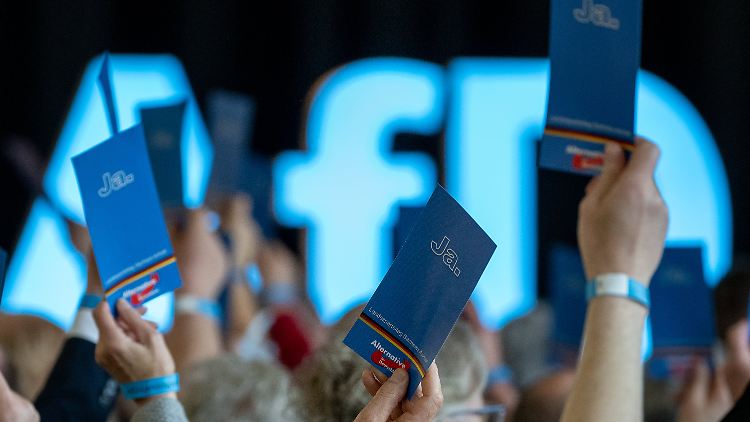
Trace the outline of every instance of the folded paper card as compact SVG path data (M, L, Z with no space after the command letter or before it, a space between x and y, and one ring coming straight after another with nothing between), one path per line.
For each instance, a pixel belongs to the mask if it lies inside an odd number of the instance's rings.
M253 127L255 108L255 104L251 98L243 94L220 90L211 92L207 100L207 110L214 147L214 156L215 164L212 168L212 173L210 182L212 190L232 193L242 191L242 181L250 176L251 167L249 161L250 156L249 143Z
M141 107L140 111L141 121L145 134L150 161L157 189L162 206L167 208L182 206L183 202L182 135L183 123L187 102L184 100L171 104Z
M651 309L650 314L654 347L654 355L648 366L649 374L656 378L670 378L679 379L685 376L694 364L696 357L711 359L713 345L716 341L712 292L705 280L703 262L703 248L699 246L666 247L660 266L653 277L650 285L651 299Z
M162 294L172 291L181 285L180 278L166 226L163 217L152 173L142 127L136 126L119 133L72 159L84 208L84 215L89 231L99 273L108 302L112 304L122 296L133 305L140 305Z
M411 232L376 291L344 340L345 344L374 366L389 375L399 367L409 371L408 397L412 396L432 363L461 313L497 246L475 221L442 187L438 185Z
M207 109L214 148L214 163L212 170L210 189L213 193L222 192L232 194L244 192L252 198L252 215L267 238L277 238L277 230L275 220L271 209L272 161L269 157L251 152L251 142L255 119L255 101L250 97L240 93L220 90L209 93L207 100Z
M642 0L551 0L550 38L550 78L546 122L540 153L540 167L589 175L597 174L601 169L604 144L611 141L619 143L627 150L632 150L634 141L636 80L640 57Z

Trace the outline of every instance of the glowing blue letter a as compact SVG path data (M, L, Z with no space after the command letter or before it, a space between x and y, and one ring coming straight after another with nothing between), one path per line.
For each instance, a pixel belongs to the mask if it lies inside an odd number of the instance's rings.
M408 59L371 59L349 64L326 77L312 97L305 134L308 151L282 153L274 166L276 213L282 224L307 228L305 243L308 265L308 293L324 323L333 322L353 305L365 301L372 292L392 260L391 231L396 219L398 205L421 205L427 200L436 180L434 165L428 157L417 153L391 153L392 138L399 132L432 133L439 129L443 118L443 86L442 71L439 66Z

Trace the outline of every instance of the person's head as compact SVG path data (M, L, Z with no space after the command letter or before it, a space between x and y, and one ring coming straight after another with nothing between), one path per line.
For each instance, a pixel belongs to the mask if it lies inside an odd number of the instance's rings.
M480 407L484 404L482 396L486 386L488 371L482 351L474 332L466 321L459 320L446 341L436 360L440 371L444 401L444 410L448 411L460 407L470 407L475 408Z
M317 421L342 420L354 420L371 398L361 383L362 371L367 365L359 356L341 342L361 312L361 307L350 312L332 329L330 341L305 362L298 372L302 393L300 406L304 411L307 420ZM482 395L487 375L487 371L481 351L472 331L465 321L459 321L451 334L446 341L437 359L442 387L445 410L460 407L478 407L482 405Z
M750 273L742 271L734 271L725 276L715 288L713 292L713 297L717 334L722 341L726 342L727 330L742 319L747 317L748 301L750 297Z
M290 421L299 419L291 404L296 394L288 373L277 364L259 361L246 361L234 355L228 355L201 363L186 371L183 378L183 390L181 398L186 414L191 421L245 421L249 420L268 421Z
M560 420L567 397L572 389L575 376L575 372L570 369L565 369L544 377L522 392L520 401L514 417L514 421L523 422L556 422Z

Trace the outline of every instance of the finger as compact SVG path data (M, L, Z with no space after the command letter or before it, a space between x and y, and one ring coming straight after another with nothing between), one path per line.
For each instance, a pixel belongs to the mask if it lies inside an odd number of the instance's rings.
M700 359L694 366L692 374L692 378L685 391L685 399L693 403L702 403L706 400L710 382L708 369L705 363Z
M654 174L655 168L660 156L660 150L657 145L639 137L636 141L636 146L632 154L629 162L624 171L629 175L648 179L652 179Z
M125 338L123 331L119 328L112 315L110 307L106 300L102 300L93 311L93 316L99 332L100 338L105 341L110 341L121 340Z
M124 322L127 326L136 336L140 342L144 342L153 331L153 328L146 322L142 318L138 312L126 302L122 299L118 299L116 304L118 312L120 316L120 320Z
M368 368L365 368L362 373L361 379L362 383L366 390L371 396L375 396L381 385L375 377L374 373Z
M199 208L199 209L188 210L186 219L187 229L188 231L193 230L197 230L202 231L208 229L207 222L207 211Z
M422 384L420 384L422 383L418 384L413 396L411 400L416 400L414 399L420 398L424 396Z
M383 421L387 420L393 411L398 407L406 392L408 384L408 375L405 370L399 368L394 373L380 388L372 399L359 414L356 420L373 421Z
M442 397L442 393L440 381L437 364L433 362L431 366L429 367L424 379L422 380L421 384L423 391L424 396L438 396L438 395Z
M727 352L733 357L739 359L744 362L750 361L750 344L748 344L748 320L744 317L743 319L731 326L727 331Z
M724 367L717 367L711 381L710 390L709 394L713 402L731 402L731 394Z
M599 176L597 176L590 179L585 188L585 194L588 195L593 191L595 190L599 180L600 180Z
M597 181L592 183L589 188L587 194L595 196L601 196L607 193L611 187L619 177L625 166L625 158L622 147L618 144L614 142L607 142L605 146L604 155L604 162L601 173L596 178Z

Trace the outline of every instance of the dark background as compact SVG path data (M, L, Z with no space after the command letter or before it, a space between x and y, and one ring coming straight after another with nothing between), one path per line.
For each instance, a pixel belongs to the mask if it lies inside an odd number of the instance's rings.
M49 157L86 63L105 49L116 52L170 52L181 58L201 105L210 89L225 88L254 96L259 108L251 147L258 153L272 155L281 150L297 148L305 94L318 77L335 66L363 57L386 55L412 57L443 64L458 56L543 57L547 52L549 0L476 0L392 1L357 0L223 1L20 1L0 0L0 58L0 95L4 117L0 118L0 143L13 134L30 139L44 157ZM750 83L744 76L750 72L750 3L745 0L698 1L644 0L642 67L666 79L684 93L698 108L715 136L728 173L734 204L735 252L750 252L750 200L745 196L750 179L746 165L750 156L750 146L744 138L750 131ZM574 242L577 199L586 180L573 176L541 172L539 182L540 210L556 209L540 217L541 246L545 251L552 240ZM7 162L0 159L0 247L13 247L32 197L23 189ZM399 138L397 149L407 149L424 142L412 142L408 136ZM438 136L429 151L441 151Z

